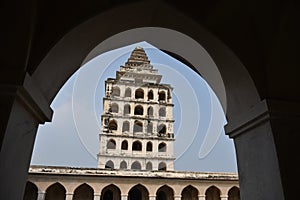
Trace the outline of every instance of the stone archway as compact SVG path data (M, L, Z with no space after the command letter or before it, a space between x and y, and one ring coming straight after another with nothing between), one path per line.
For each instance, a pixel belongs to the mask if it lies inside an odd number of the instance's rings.
M29 181L27 181L24 194L23 200L37 200L38 196L38 190L37 186L33 183Z
M190 185L186 187L182 190L181 197L182 195L182 200L198 200L198 194L199 194L198 190L194 187Z
M5 160L6 156L20 156L9 148L16 145L22 153L20 164L8 163L9 166L14 166L9 174L6 170L1 170L4 175L2 180L7 182L6 186L0 189L4 192L10 188L16 188L18 197L22 197L22 189L25 185L26 175L30 158L36 131L38 124L50 119L52 114L49 105L63 84L81 65L100 53L143 40L147 41L161 49L181 56L190 62L195 68L208 82L220 100L228 118L228 131L234 139L237 152L239 171L243 171L241 182L241 196L255 196L261 194L268 199L281 199L283 195L276 151L270 125L256 126L268 120L269 102L261 102L254 84L244 66L228 47L198 24L183 16L176 10L167 6L163 2L144 2L122 6L101 14L79 25L67 34L52 48L36 70L26 75L23 90L18 93L19 100L14 103L7 129L5 143L2 147L1 159ZM199 62L208 53L219 68L211 68L215 73L211 74L200 68ZM263 134L254 134L250 137L244 135L240 137L241 133L250 129ZM27 138L17 141L13 139L28 132L32 133ZM16 170L20 173L14 179L21 184L15 185L15 181L9 181ZM147 16L153 16L152 21L141 20L140 15ZM260 178L260 183L265 185L264 190L257 183L254 173ZM160 20L154 17L158 15L153 8L157 8L159 3ZM15 124L21 124L25 127L15 128ZM243 165L246 158L250 167ZM204 47L194 45L193 40ZM265 190L275 191L272 193L264 193ZM115 24L127 24L124 26L115 26ZM265 157L269 158L268 162L263 162ZM252 181L243 182L245 178ZM98 27L106 27L104 31ZM252 156L249 161L249 152ZM188 35L194 36L192 40ZM172 18L166 16L172 14ZM24 104L29 105L25 109ZM193 46L194 51L190 51Z
M156 200L174 200L174 192L172 188L166 185L165 185L163 186L162 186L157 190L156 195Z
M115 185L111 184L112 185L109 185L102 189L101 194L101 200L117 200L121 199L121 192L119 188Z
M85 183L79 186L74 190L73 199L74 200L93 200L94 198L94 191L92 187Z
M128 194L128 200L148 200L149 198L149 193L146 187L140 184L138 184L131 188Z
M47 188L45 198L45 200L64 200L66 196L66 190L63 185L62 185L59 183L55 183L53 184Z

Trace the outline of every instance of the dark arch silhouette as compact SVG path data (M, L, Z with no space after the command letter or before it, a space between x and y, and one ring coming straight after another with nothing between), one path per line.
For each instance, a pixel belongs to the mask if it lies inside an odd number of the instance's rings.
M111 184L102 189L101 194L101 200L117 200L121 199L121 192L119 188L115 185L113 184Z
M127 169L127 165L126 161L123 160L120 164L120 169Z
M149 198L149 193L146 187L140 184L138 184L131 188L128 194L128 200L148 200Z
M143 112L143 107L141 105L137 105L134 110L134 114L137 115L143 115L144 111Z
M136 120L134 123L133 131L134 133L139 132L143 132L143 123L140 121Z
M162 186L157 190L156 195L156 200L174 200L174 192L172 188L166 185L165 185L163 186Z
M160 162L158 166L158 170L161 171L166 171L167 169L166 163L164 162Z
M135 93L135 99L143 99L144 97L144 90L140 88L136 90Z
M204 198L207 200L221 200L220 196L220 192L219 188L216 187L216 186L212 186L208 188L205 193L206 197Z
M240 191L238 187L234 186L228 191L228 200L240 200Z
M147 162L146 166L146 170L151 171L153 168L153 166L151 162L149 162L151 161Z
M114 97L116 97L120 96L120 88L116 86L115 85L112 89L112 94L110 94Z
M46 191L45 200L65 200L66 195L66 191L64 187L64 186L59 183L55 183L53 184L46 189Z
M141 170L141 166L140 162L136 161L132 163L131 168L131 169L136 170Z
M110 139L107 143L107 149L116 149L116 143L114 139Z
M167 151L167 147L166 143L162 142L160 144L159 142L158 148L158 152L166 152Z
M73 199L74 200L94 200L94 191L92 187L85 183L79 186L74 190Z
M116 120L111 120L110 122L109 120L108 129L112 131L113 130L117 130L118 126Z
M190 185L186 187L182 190L181 196L182 200L198 200L198 193L199 193L197 189L194 187Z
M27 181L24 194L23 200L37 200L38 194L38 190L37 186L33 183L29 181Z
M107 169L114 169L114 163L110 160L106 162L105 167Z
M132 150L135 151L142 151L142 143L139 141L134 141L132 144Z
M129 141L125 140L123 142L122 140L121 149L124 150L128 150L128 142Z

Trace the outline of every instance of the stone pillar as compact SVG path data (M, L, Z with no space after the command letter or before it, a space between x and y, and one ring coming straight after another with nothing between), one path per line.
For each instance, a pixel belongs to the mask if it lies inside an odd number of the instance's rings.
M231 120L226 129L226 133L232 138L234 138L234 142L237 154L239 180L241 195L241 199L253 200L257 200L257 198L267 200L283 200L284 198L282 183L278 158L278 154L276 144L276 129L272 123L273 119L279 119L282 117L287 118L286 114L290 112L281 112L283 104L282 102L276 102L263 100L246 113L243 114L235 120ZM278 126L282 126L286 128L279 134L289 137L283 132L290 128L291 124L297 122L291 122L290 127L285 124L283 125L281 120L276 122ZM299 118L297 124L300 124Z
M50 120L52 116L52 111L44 97L30 80L30 76L27 76L27 81L26 78L23 86L9 85L0 85L0 113L1 117L0 124L1 149L0 154L0 193L1 199L9 200L22 199L25 188L32 152L37 130L39 124Z
M44 200L45 198L45 194L47 193L43 192L40 192L39 190L37 200Z
M156 200L156 195L149 195L149 200Z
M128 199L128 195L126 194L121 194L121 200L127 200Z
M66 193L66 198L64 199L68 200L72 200L73 198L73 193Z
M228 200L228 195L220 195L220 199L223 200Z
M174 200L181 200L181 195L174 195Z
M94 200L100 200L101 198L101 194L97 193L94 193Z
M198 200L205 200L205 195L198 195Z

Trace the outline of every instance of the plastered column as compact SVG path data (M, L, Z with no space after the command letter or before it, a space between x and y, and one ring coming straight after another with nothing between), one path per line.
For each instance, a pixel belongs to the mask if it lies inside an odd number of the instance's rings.
M121 200L127 200L128 199L128 195L126 194L121 194Z
M221 200L228 200L228 195L220 195Z
M66 193L66 200L72 200L73 198L73 193Z
M205 195L198 195L198 200L205 200Z
M156 200L156 195L149 195L149 200Z
M45 198L45 194L47 193L43 192L40 192L39 190L37 200L44 200Z
M259 199L268 200L283 200L284 198L283 190L278 159L278 155L274 140L275 130L272 124L272 119L279 119L282 117L286 118L288 112L286 111L281 114L282 111L276 109L281 109L284 104L283 102L277 103L271 102L264 100L236 119L231 121L226 128L226 133L232 138L234 138L234 142L237 154L238 169L239 177L239 182L241 194L241 199L250 200L255 200ZM280 120L275 124L281 124Z
M174 195L174 200L181 200L181 195Z
M1 117L0 124L1 149L0 154L0 193L1 199L10 200L23 199L31 157L37 130L39 124L50 120L52 116L52 111L43 96L31 81L29 75L28 75L22 86L10 85L0 85L0 113Z
M101 194L97 193L94 193L94 200L100 200L101 198Z

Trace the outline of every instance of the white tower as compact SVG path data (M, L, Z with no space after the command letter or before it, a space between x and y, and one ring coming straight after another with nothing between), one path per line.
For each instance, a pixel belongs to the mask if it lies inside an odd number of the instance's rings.
M115 79L110 78L105 81L105 96L103 99L103 113L101 117L102 127L102 131L100 135L100 150L98 156L98 168L122 169L143 170L163 170L174 171L174 158L173 154L174 150L174 126L172 96L172 87L167 84L160 84L162 76L158 74L158 70L153 68L143 48L137 46L132 52L128 60L125 65L120 67L120 71L117 71Z

